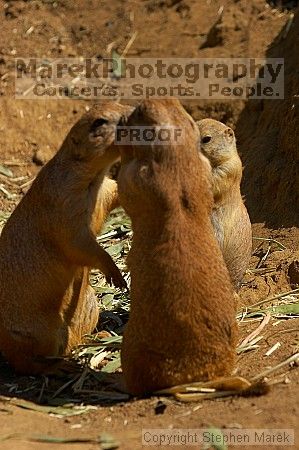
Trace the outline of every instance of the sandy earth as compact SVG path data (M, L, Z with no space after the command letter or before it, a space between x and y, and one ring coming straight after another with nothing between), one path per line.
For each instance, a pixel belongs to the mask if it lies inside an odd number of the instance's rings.
M151 56L178 57L284 56L287 60L286 85L286 100L277 102L261 101L256 103L239 100L184 102L185 106L195 119L213 117L234 127L245 167L243 188L253 225L253 236L276 239L287 248L282 251L272 243L269 255L260 267L266 270L247 274L240 295L240 306L247 306L266 298L298 287L298 275L289 271L290 264L299 258L298 200L299 196L298 169L299 130L297 104L299 60L296 52L299 42L299 14L292 20L291 15L295 10L278 10L263 0L218 1L174 0L151 1L89 0L26 1L0 0L1 9L0 52L0 163L13 171L15 182L0 173L0 183L6 190L6 194L0 191L0 212L11 212L28 187L40 166L33 161L46 162L56 150L68 130L89 103L82 101L22 101L14 99L14 57L104 56L108 45L112 42L120 52L134 31L138 33L127 56L147 57ZM93 411L79 416L61 419L39 412L22 409L0 398L0 450L100 448L98 443L59 444L29 442L29 436L37 435L95 439L105 431L120 443L120 449L141 449L141 428L197 428L214 426L221 428L288 428L298 430L295 448L299 448L298 424L299 420L299 388L298 369L286 367L271 380L279 381L266 396L210 401L200 403L182 404L170 399L162 399L166 406L162 415L157 413L157 398L98 407ZM273 317L263 331L264 338L259 343L259 349L238 356L237 372L245 376L253 376L268 367L276 365L299 350L299 318L278 321ZM4 361L0 367L0 395L37 400L36 393L24 392L24 383L32 384L33 379L18 378L7 372ZM216 43L207 41L211 29L217 18L217 12L224 3L224 10ZM252 257L250 268L254 269L269 247L265 241ZM259 322L240 324L240 341L258 326ZM269 357L264 353L278 341L281 347ZM40 390L44 380L36 379L37 386ZM21 388L9 393L12 384ZM296 2L281 2L292 8ZM254 241L255 248L261 241ZM11 439L1 440L9 435ZM289 23L289 31L284 33Z

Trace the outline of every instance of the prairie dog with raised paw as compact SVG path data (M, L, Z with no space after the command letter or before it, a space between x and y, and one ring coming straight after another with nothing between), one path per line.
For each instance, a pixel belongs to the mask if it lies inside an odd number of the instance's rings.
M89 284L89 268L97 268L104 273L108 281L119 287L126 286L122 275L110 256L96 241L96 235L100 230L106 217L117 201L117 184L105 176L111 165L119 156L118 147L114 145L116 127L120 118L131 112L132 108L113 102L96 105L73 126L55 156L41 170L28 192L23 198L7 222L0 237L0 350L14 368L20 373L29 374L45 373L50 370L55 359L68 353L73 346L81 342L83 334L92 332L96 325L99 313L94 293Z
M143 395L168 387L193 381L208 380L231 374L234 365L237 328L233 298L233 290L225 263L214 233L210 218L213 202L211 183L211 167L204 156L198 157L198 146L199 133L195 123L176 99L143 101L128 119L127 125L148 127L155 132L164 125L184 131L184 141L178 142L173 139L163 145L156 144L124 146L121 150L121 167L118 180L120 202L132 220L133 241L128 260L128 266L131 272L131 312L124 333L121 356L124 379L127 390L134 395Z
M252 232L250 219L240 191L240 186L242 175L242 163L237 151L235 136L233 130L222 123L212 119L204 119L197 122L197 125L200 132L200 149L210 162L212 170L212 178L214 201L214 207L212 213L212 221L216 236L223 254L231 279L236 291L239 290L244 274L248 267L252 251Z

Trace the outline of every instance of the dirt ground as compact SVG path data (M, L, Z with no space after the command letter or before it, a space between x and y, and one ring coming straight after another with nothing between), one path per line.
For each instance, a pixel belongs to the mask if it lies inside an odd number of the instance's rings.
M13 178L0 173L0 220L13 210L43 163L47 161L59 146L68 130L90 103L83 101L57 101L15 100L14 95L14 57L105 56L109 44L122 51L134 31L138 34L127 55L137 57L286 57L285 101L244 101L240 100L183 102L195 119L210 117L223 121L235 129L244 166L243 190L252 221L254 236L271 241L254 240L255 251L240 294L240 308L299 287L299 274L293 261L299 260L299 150L298 79L299 11L296 15L296 1L277 2L234 0L222 1L172 0L146 1L96 0L0 0L1 10L0 51L0 164L12 171ZM78 416L59 418L40 412L24 409L11 403L7 398L30 399L38 403L36 392L41 390L45 380L19 377L7 372L4 361L0 367L0 450L53 449L98 449L102 445L95 442L68 443L30 442L30 436L95 439L103 433L108 433L119 442L119 449L141 449L141 428L286 428L297 430L295 448L299 448L299 379L297 366L287 367L270 379L275 383L267 395L258 397L221 399L185 404L163 397L165 408L157 408L158 398L116 403L112 405L96 405L96 409ZM299 317L278 317L274 315L264 329L257 349L238 355L237 373L249 378L299 352ZM240 322L240 342L260 324L260 320ZM211 30L223 5L222 21L217 24L217 40L211 38ZM281 346L269 356L264 355L278 341ZM291 293L291 301L298 300L297 293ZM34 383L34 393L25 390Z

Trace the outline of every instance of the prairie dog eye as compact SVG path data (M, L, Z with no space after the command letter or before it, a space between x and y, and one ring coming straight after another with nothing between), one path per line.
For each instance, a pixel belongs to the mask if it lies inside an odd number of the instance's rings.
M204 145L205 144L211 141L212 137L213 136L207 135L205 136L201 139L201 141Z
M97 119L91 124L89 132L94 136L97 136L101 134L101 127L106 124L108 124L108 120L102 118L98 118L100 119Z

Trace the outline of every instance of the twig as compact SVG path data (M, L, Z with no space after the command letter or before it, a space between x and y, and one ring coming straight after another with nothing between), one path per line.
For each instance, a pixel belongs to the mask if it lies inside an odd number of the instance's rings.
M279 348L281 347L281 343L279 342L278 342L272 346L265 354L266 357L267 355L267 357L271 355L273 353Z
M34 178L29 180L20 186L20 189L23 189L31 185L35 179L35 176Z
M252 239L255 240L265 241L274 243L279 247L284 250L286 250L287 247L286 247L278 241L274 239L270 238L253 237Z
M267 298L261 301L251 305L246 308L249 310L251 310L266 303L270 302L294 293L299 292L299 288L297 288L290 291L283 293L277 295L269 298Z
M260 275L273 272L277 270L276 267L272 267L274 268L261 268L249 269L248 272L254 274L262 274Z
M6 190L4 186L0 184L0 190L8 199L9 200L13 199L14 197L15 199L15 194L13 194L7 190Z
M265 262L269 255L271 250L271 245L269 245L267 250L265 254L259 261L256 268L259 269L262 264L263 263Z
M12 179L7 177L7 176L0 174L0 180L4 182L6 184L10 186L16 188L14 187L18 186L17 184L12 181Z
M138 34L138 33L136 30L131 37L126 45L126 46L121 55L121 58L123 58L127 53L130 48L135 40Z
M294 20L294 13L291 13L289 18L288 19L287 23L285 27L285 29L283 33L282 39L285 39L287 36L290 30Z
M262 372L251 379L252 382L254 382L262 379L266 377L285 366L291 364L289 363L296 362L298 359L299 361L299 352L298 352L287 359L276 366L266 370L263 372Z
M42 403L41 402L44 392L45 388L48 384L48 378L46 377L44 377L41 390L38 398L38 403Z
M53 394L51 398L53 399L59 395L62 391L74 382L80 378L81 374L77 374L77 375L62 386Z
M251 333L240 343L239 348L244 346L254 339L255 337L259 335L262 330L269 322L271 318L271 315L268 313L263 319L259 326Z
M275 336L280 334L284 334L294 332L299 332L299 328L291 328L293 329L283 330L279 331L272 334L268 336L267 335L267 339L273 338Z
M6 166L19 166L21 167L26 166L29 164L24 162L18 161L8 160L10 161L4 161L3 165L4 164Z

